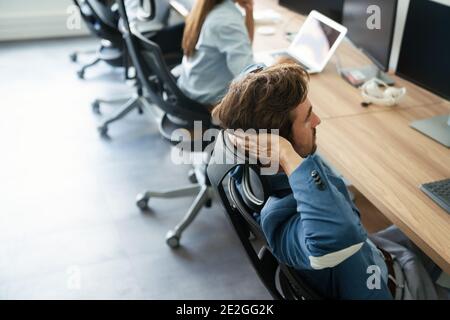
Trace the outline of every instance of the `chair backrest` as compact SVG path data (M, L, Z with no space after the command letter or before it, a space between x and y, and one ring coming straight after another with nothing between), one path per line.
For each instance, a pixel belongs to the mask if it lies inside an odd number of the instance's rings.
M227 214L255 270L265 286L274 299L302 300L309 299L324 299L317 292L306 283L294 269L278 261L271 252L260 226L252 215L260 212L270 195L270 189L269 184L261 173L258 166L249 164L249 160L240 156L221 132L216 140L213 154L208 165L207 172L210 183L219 196ZM237 182L230 173L238 167L242 169L241 189L237 187ZM262 244L261 248L256 248L249 237L251 232Z
M123 42L121 33L118 28L119 15L112 11L111 7L104 3L98 0L73 0L75 4L79 7L81 16L85 22L89 30L96 36L101 39L105 39L109 41L115 46L120 47Z
M151 1L150 3L154 6L153 10L155 10L155 19L165 25L169 22L168 21L170 14L171 10L170 1L168 0L155 0L155 2ZM146 0L142 0L140 1L144 1Z
M130 26L124 4L124 0L117 0L119 7L119 12L124 24L123 36L132 62L136 70L139 81L153 103L157 105L170 118L180 119L184 127L188 128L192 128L195 121L201 121L204 126L209 127L211 124L211 116L207 107L187 97L178 87L175 78L171 73L165 61L162 53L158 45L145 37L135 28Z

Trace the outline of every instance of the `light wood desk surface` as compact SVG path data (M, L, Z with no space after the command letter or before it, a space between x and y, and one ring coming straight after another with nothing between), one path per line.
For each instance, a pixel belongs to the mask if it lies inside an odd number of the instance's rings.
M348 41L344 40L340 45L324 70L319 74L311 75L309 97L315 107L315 112L323 119L335 117L384 111L390 109L389 107L363 108L360 104L362 100L359 89L353 87L342 79L338 73L336 67L336 57L338 56L341 62L341 67L347 67L360 66L372 64L368 58L358 50ZM305 18L301 15L279 6L275 0L259 0L255 2L255 10L263 10L267 8L275 10L282 15L282 22L275 25L276 31L274 35L268 36L262 35L255 31L255 37L253 47L255 52L267 51L287 48L289 45L285 32L297 32ZM399 103L398 108L407 108L414 107L442 102L442 99L417 86L392 74L397 86L407 87L407 94L403 100Z
M421 184L450 177L450 150L408 126L413 119L427 118L434 115L450 113L450 105L445 103L420 107L329 119L323 121L317 130L317 141L320 153L348 179L353 183L356 188L439 265L450 274L450 216L418 188Z
M395 224L442 268L450 274L450 215L431 200L418 188L420 184L450 177L450 150L409 127L409 121L450 113L450 103L435 95L405 80L393 75L397 86L407 87L407 96L395 107L370 106L366 109L360 106L362 99L359 91L343 80L337 73L333 57L322 73L311 76L309 97L317 114L321 117L322 123L317 130L319 152L348 179L366 197L389 219ZM275 26L278 32L270 37L255 33L254 52L285 48L289 45L284 32L296 32L300 27L304 17L279 6L275 0L257 0L255 4L255 10L270 8L282 14L283 22ZM337 51L343 67L370 64L369 60L348 42L342 42Z

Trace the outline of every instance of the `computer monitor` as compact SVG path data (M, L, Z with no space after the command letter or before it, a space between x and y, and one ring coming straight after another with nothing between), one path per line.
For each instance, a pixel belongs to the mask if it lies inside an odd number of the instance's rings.
M382 72L388 70L395 27L397 4L397 0L345 0L342 15L342 23L348 30L347 37L354 45L362 50L371 60L376 65L355 69L344 69L348 72L348 76L353 76L355 79L354 85L359 85L373 77L376 77L389 84L393 84L393 80Z
M348 31L347 36L352 42L356 46L364 51L371 60L383 71L388 71L395 24L397 5L397 0L346 0L343 9L343 19L342 24L347 27Z
M279 0L279 4L290 9L306 16L313 10L315 10L323 14L336 22L340 23L342 18L342 9L344 0Z
M404 29L396 73L400 76L423 87L450 101L450 4L446 4L442 1L421 0L410 1L408 12ZM411 126L416 129L448 147L450 147L450 116L445 115L428 119L413 122Z

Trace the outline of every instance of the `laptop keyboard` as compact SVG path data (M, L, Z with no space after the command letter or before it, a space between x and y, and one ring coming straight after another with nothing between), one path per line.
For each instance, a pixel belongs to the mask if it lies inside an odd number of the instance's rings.
M426 194L434 201L438 204L445 210L450 214L450 179L442 180L424 184L421 186L421 190Z

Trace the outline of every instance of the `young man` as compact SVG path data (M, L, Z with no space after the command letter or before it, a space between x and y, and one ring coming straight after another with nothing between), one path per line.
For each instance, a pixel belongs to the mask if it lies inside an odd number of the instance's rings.
M295 268L307 282L325 297L340 299L438 299L439 294L448 294L433 282L442 272L428 259L395 227L391 227L370 238L361 223L359 211L352 202L344 182L329 169L316 153L316 133L320 120L307 96L308 75L300 66L293 64L280 64L267 68L257 67L241 76L232 83L227 94L213 112L213 116L226 129L278 129L280 137L277 144L259 143L253 139L248 140L242 135L229 135L230 139L236 144L245 147L253 156L258 157L266 163L270 161L279 163L282 172L270 177L273 194L262 209L259 220L272 252L282 262ZM259 139L269 138L260 134Z

